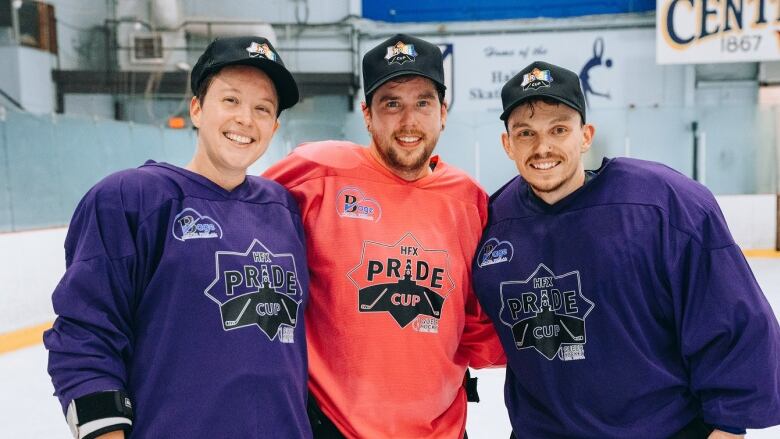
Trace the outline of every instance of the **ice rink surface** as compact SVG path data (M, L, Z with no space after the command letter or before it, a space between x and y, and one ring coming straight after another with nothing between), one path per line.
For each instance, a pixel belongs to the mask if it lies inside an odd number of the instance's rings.
M46 369L46 352L41 344L32 347L0 355L0 438L66 439L71 437L65 422L58 402L52 395L53 390ZM505 439L509 437L510 428L503 401L503 369L477 372L482 402L476 404L470 403L467 430L471 439ZM780 258L770 259L753 258L748 260L776 315L780 316ZM780 439L780 426L762 430L749 430L747 437L753 439Z

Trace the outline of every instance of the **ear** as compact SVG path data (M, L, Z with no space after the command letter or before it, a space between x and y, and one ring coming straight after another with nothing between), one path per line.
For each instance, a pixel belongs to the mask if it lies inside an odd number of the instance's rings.
M581 153L585 153L589 150L592 144L594 138L595 132L595 126L590 124L586 124L582 127L583 133L583 142L581 148Z
M508 157L513 161L515 160L514 157L513 151L509 142L509 136L508 134L505 130L501 135L501 142L504 150Z
M448 107L446 102L442 102L441 105L441 129L444 130L446 124L447 114Z
M190 116L192 123L196 128L200 128L200 117L202 112L202 108L199 100L197 97L193 96L190 102L189 108Z
M361 101L361 110L363 114L365 126L370 132L371 128L370 123L371 118L371 114L370 109L367 105L365 101Z
M274 126L272 130L272 136L276 133L280 126L279 118L277 117L274 122Z

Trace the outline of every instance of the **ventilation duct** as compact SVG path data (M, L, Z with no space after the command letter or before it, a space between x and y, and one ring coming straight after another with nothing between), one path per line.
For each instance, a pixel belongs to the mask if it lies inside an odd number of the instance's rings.
M181 25L181 8L178 0L151 0L151 21L155 27L163 29L175 29Z
M227 19L203 18L188 18L185 29L190 35L212 39L218 37L241 36L246 35L261 36L266 38L270 41L272 45L277 46L277 41L275 32L270 24L254 22L240 21L235 21Z

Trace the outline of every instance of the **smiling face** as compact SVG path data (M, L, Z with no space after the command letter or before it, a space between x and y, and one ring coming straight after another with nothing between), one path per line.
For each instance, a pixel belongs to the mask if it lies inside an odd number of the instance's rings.
M373 92L370 108L364 103L362 107L365 122L372 139L370 149L373 155L398 176L408 181L416 180L430 173L429 160L446 120L446 105L440 101L436 87L431 80L420 76L404 76L387 81Z
M198 146L195 154L187 168L206 177L229 191L243 182L248 167L258 159L267 149L272 137L279 125L277 117L278 99L274 84L264 72L254 67L238 65L224 67L214 76L202 101L193 96L190 106L190 114L194 126L198 128Z
M513 110L507 121L507 132L502 133L501 139L505 152L515 163L520 174L528 183L536 195L549 204L553 204L573 192L584 184L585 176L582 154L590 148L595 130L591 124L582 124L580 114L572 108L564 104L536 101L522 104Z

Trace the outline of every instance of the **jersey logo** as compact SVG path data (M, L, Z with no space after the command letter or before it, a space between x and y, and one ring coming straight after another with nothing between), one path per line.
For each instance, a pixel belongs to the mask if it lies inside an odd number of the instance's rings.
M525 280L502 282L500 288L502 305L499 316L502 323L511 328L516 348L520 350L533 348L550 361L557 356L564 361L585 359L584 346L586 342L585 320L595 305L581 293L580 273L576 270L557 277L545 264L540 264L534 273Z
M184 208L174 219L172 233L175 239L183 242L190 239L222 238L222 230L219 224L211 218L200 214L192 208Z
M205 294L219 305L223 329L227 331L255 325L272 341L276 339L283 343L293 343L298 311L302 298L302 288L298 282L298 274L293 254L274 254L255 238L245 253L221 251L215 252L216 278L205 290Z
M380 220L382 213L381 207L376 200L366 197L359 188L348 186L341 189L336 197L336 211L339 216L343 218L352 218L372 221L377 222Z
M437 333L439 321L445 299L455 287L449 273L448 254L446 250L436 250L426 249L411 233L407 233L398 241L392 244L364 241L361 262L346 275L358 289L358 312L363 313L386 313L403 329L411 323L413 329L419 332Z
M484 243L477 256L477 263L480 268L499 263L511 261L513 254L513 247L511 243L507 241L500 241L496 238L490 238Z

